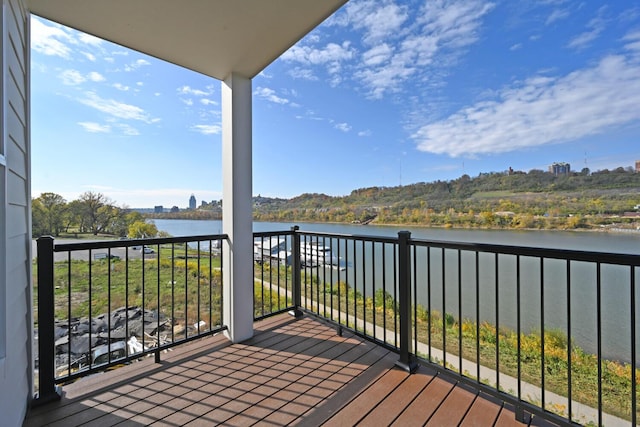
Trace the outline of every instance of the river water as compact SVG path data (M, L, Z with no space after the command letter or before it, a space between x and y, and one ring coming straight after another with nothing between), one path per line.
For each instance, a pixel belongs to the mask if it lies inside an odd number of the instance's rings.
M458 259L458 251L433 249L428 253L431 269L427 278L427 249L419 248L416 272L417 283L424 285L430 279L431 289L419 285L416 296L419 303L426 307L442 312L444 308L456 318L478 319L516 330L519 305L522 331L529 332L554 329L570 335L575 344L592 353L597 352L597 304L596 267L592 264L575 262L570 265L571 285L567 286L565 262L546 260L541 270L539 259L521 257L520 270L520 301L518 305L516 282L516 257L500 255L497 266L494 255L480 254L478 258L478 281L475 275L476 259L473 253L463 252ZM411 231L411 238L460 242L468 242L630 254L640 254L640 232L623 233L501 230L470 230L415 227L368 226L318 223L301 223L299 228L303 231L357 235L394 237L401 230ZM601 271L601 311L602 349L604 357L628 362L631 358L631 327L630 273L628 268L603 265ZM218 234L222 232L222 221L176 220L153 220L159 229L175 236ZM374 252L376 275L382 276L382 250L356 245L347 250L343 243L339 243L341 256L352 253L352 260ZM347 260L345 268L330 275L333 281L341 280L357 284L360 268L353 270L351 262ZM253 231L287 231L295 224L271 222L254 222ZM387 283L393 283L392 255L385 258ZM571 310L571 330L567 331L568 304ZM335 254L338 250L335 242L328 242ZM640 307L640 292L636 292L636 307ZM636 320L636 330L640 332L640 312ZM640 283L640 271L636 271L636 283ZM381 280L375 284L376 290L383 286ZM497 269L500 280L496 284L495 275ZM566 303L570 289L570 304ZM394 293L386 284L385 290ZM480 297L476 300L476 286ZM369 297L373 291L365 291Z

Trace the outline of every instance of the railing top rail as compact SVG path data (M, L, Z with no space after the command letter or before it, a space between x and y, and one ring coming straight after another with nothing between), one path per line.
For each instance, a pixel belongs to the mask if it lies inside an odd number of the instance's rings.
M285 231L267 231L253 232L253 237L256 238L266 237L277 236L289 235L293 235L295 233L291 230L287 230Z
M200 241L221 240L225 240L229 237L225 234L218 234L216 235L182 236L178 237L149 238L143 239L109 240L103 240L82 242L66 243L58 243L54 241L54 252L60 252L95 249L114 248L128 247L146 245L153 245L173 243L180 243Z
M584 251L565 249L545 248L491 244L458 242L420 239L410 239L410 244L426 247L435 247L447 249L456 249L470 251L534 257L576 261L597 262L604 264L609 264L635 266L640 266L640 255L606 252Z
M337 238L350 239L360 241L371 241L383 243L397 243L398 241L397 236L390 237L388 236L361 235L348 234L336 233L316 232L310 231L298 231L299 234L307 236L314 236L330 238Z

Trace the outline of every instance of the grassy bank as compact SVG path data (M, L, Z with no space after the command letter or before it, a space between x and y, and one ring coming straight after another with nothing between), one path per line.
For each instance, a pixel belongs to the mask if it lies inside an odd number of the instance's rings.
M174 319L174 323L183 324L192 324L204 319L211 325L222 324L218 308L221 300L221 281L220 258L207 252L199 254L196 250L188 249L185 257L185 248L174 252L169 246L160 248L160 252L144 259L112 260L104 259L90 262L81 260L59 261L54 263L54 281L55 319L79 318L98 315L125 306L138 306L153 310L157 310ZM37 262L33 263L34 290L34 305L37 309ZM199 319L199 314L208 313L211 307L214 312L210 317Z

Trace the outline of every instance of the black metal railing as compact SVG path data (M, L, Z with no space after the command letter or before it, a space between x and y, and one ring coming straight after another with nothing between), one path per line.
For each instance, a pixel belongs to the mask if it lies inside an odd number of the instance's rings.
M299 282L300 298L292 308L290 299L277 310L260 309L261 299L256 299L256 310L261 316L294 308L316 316L399 353L398 366L413 372L417 359L477 389L514 405L520 418L527 412L563 424L579 423L605 425L623 424L635 425L637 420L637 348L636 283L640 277L640 256L623 254L411 239L409 232L402 232L395 238L304 232L295 229L289 232L255 234L256 240L279 236L287 242L267 267L270 275L275 267L279 273L265 279L264 263L256 265L257 287L270 286L269 294L276 292L284 283L293 299Z
M52 237L43 237L37 240L37 332L39 357L37 359L39 400L46 399L56 394L56 385L98 371L152 354L159 361L161 352L179 344L224 330L222 323L222 264L224 235L199 236L70 243L56 243Z
M513 403L517 408L564 423L637 424L637 355L635 286L640 273L640 256L608 253L451 242L411 240L412 260L413 308L420 307L423 300L427 304L421 317L414 311L414 353L448 371L455 371L468 383ZM434 348L440 349L439 357L434 356Z
M640 279L640 255L635 255L412 239L409 232L400 232L397 237L360 236L302 231L295 227L287 231L254 233L254 319L285 312L310 314L399 353L397 365L411 373L420 362L514 406L520 419L525 412L562 424L636 425L637 418L637 363L638 299L635 286ZM39 357L40 391L52 393L56 384L152 353L158 358L164 348L222 330L222 245L225 235L176 238L57 244L50 237L38 240L38 326L40 355L56 349L56 358Z
M254 233L254 319L258 320L294 309L295 294L296 290L294 284L297 279L294 259L298 259L295 255L294 234L293 230L289 232L268 232Z

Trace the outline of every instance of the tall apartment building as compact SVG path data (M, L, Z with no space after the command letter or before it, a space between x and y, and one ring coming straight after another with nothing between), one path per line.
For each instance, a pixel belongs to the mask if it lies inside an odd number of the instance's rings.
M194 195L192 194L189 200L189 209L191 210L195 210L196 208L196 199Z
M563 175L569 175L571 171L569 163L560 162L556 162L549 166L549 173L551 173L556 176Z
M640 160L636 160L635 165L635 171L636 173L640 173Z

